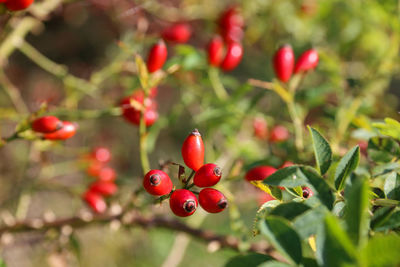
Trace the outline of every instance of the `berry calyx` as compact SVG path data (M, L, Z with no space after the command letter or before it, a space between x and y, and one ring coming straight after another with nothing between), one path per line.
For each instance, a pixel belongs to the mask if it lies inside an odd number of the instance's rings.
M29 7L34 1L35 0L9 0L5 1L6 8L12 11L17 11L25 9Z
M241 44L237 42L230 42L227 48L227 52L223 61L221 64L221 68L225 71L230 71L237 67L241 60L243 55L243 49Z
M43 138L47 140L65 140L70 138L74 136L76 132L77 128L76 125L68 121L63 121L63 126L62 128L51 133L49 133L45 134Z
M245 178L248 181L261 181L267 178L274 173L277 169L271 166L258 166L251 169L246 173Z
M186 23L177 23L173 25L164 29L162 33L162 36L165 41L173 42L178 43L186 43L190 38L192 31L190 25Z
M303 198L307 199L308 198L312 196L313 196L313 191L308 187L302 187L302 194Z
M159 42L152 46L149 53L147 61L147 67L149 72L152 73L162 68L167 58L167 54L168 54L166 45L165 45L164 41L160 40Z
M206 188L202 190L201 190L199 194L199 202L201 207L206 211L210 213L218 213L224 210L228 205L228 203L226 197L219 191L215 189L211 188Z
M184 189L180 189L176 190L172 193L169 201L170 207L173 213L178 216L182 217L186 217L191 215L196 211L198 204L197 198L196 197L191 191Z
M277 125L271 129L269 139L272 142L281 142L286 141L289 137L289 132L286 127L281 125Z
M186 165L193 170L196 171L201 167L204 165L204 146L203 141L201 135L197 129L195 129L185 140L182 146L181 152L182 154L183 159Z
M318 53L315 49L311 49L306 51L297 59L294 69L294 73L306 72L307 71L314 69L318 64L319 58Z
M58 119L57 117L53 116L46 116L35 119L32 123L31 126L33 131L41 133L51 133L61 129L63 126L63 122Z
M160 170L150 170L144 177L143 181L143 185L145 189L149 194L157 196L160 196L168 194L172 191L173 185L171 180L169 176L164 172Z
M110 196L116 193L118 189L117 185L111 182L98 181L93 183L92 183L90 187L89 188L90 191L97 193L104 196Z
M210 65L217 67L220 65L223 59L224 53L223 55L224 49L224 44L222 38L219 36L214 36L208 45L207 51L208 53L208 61Z
M285 83L289 81L291 77L293 70L295 59L293 51L291 46L289 45L285 45L281 47L280 47L276 53L275 54L273 61L274 70L276 75L278 79Z
M193 181L196 186L201 187L209 187L213 186L218 183L221 178L222 174L222 173L221 169L215 164L209 163L204 165L196 171Z
M107 207L107 205L102 196L99 194L90 190L86 191L83 197L83 198L85 201L94 212L98 213L102 213L106 211Z

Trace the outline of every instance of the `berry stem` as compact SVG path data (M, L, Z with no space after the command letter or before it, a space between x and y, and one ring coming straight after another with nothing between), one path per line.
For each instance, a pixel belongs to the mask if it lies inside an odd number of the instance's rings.
M192 187L194 184L189 185L189 184L195 173L195 172L196 171L192 170L187 180L186 180L184 188L188 189Z
M221 81L219 77L218 70L218 69L214 67L210 67L208 73L211 84L217 97L221 100L225 100L228 98L228 94Z

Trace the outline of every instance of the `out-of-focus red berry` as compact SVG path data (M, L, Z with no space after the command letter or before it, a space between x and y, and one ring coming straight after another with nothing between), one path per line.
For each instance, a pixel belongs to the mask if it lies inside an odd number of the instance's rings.
M139 90L132 95L124 98L120 102L120 106L122 109L122 114L124 118L129 122L135 125L139 125L140 123L141 113L140 109L136 108L137 107L132 106L131 101L135 101L139 104L144 105L144 120L147 127L153 125L158 118L157 105L155 100L151 97L145 98L143 91ZM153 94L156 94L156 90L152 90Z
M89 190L87 191L86 191L83 197L83 198L85 201L93 211L97 213L101 213L105 212L107 208L107 204L106 203L101 195L95 192Z
M208 61L210 65L217 67L220 65L223 59L224 53L224 45L223 41L221 37L217 35L216 37L215 35L208 45Z
M281 125L276 125L278 126L273 127L270 132L269 139L272 142L281 142L286 141L289 137L289 132L286 127L285 127Z
M12 11L17 11L25 9L29 7L34 1L35 0L5 0L7 1L1 1L6 3L5 4L7 8L8 9Z
M286 161L278 168L283 168L291 166L295 165L294 164L294 163L290 161Z
M315 49L311 49L306 51L297 59L294 69L294 73L306 72L307 71L314 69L318 64L319 58L318 53Z
M31 125L33 130L36 132L43 133L51 133L61 129L63 127L63 123L57 117L53 116L44 116L34 120Z
M98 178L101 181L107 182L111 182L115 181L116 177L116 173L114 169L110 167L104 167L99 171Z
M246 173L245 178L248 181L260 181L265 179L269 176L273 174L276 170L274 167L270 166L258 166L251 169Z
M86 170L87 170L87 174L94 177L98 177L100 173L100 172L105 166L103 162L95 161L96 160L91 160L90 159L89 164Z
M228 8L221 14L218 22L220 31L222 35L227 42L235 41L237 42L241 40L243 36L243 31L244 21L242 16L239 10L238 6L232 6Z
M232 42L228 44L227 51L224 59L222 62L220 67L225 71L230 71L237 67L239 64L242 58L243 54L243 49L241 44L237 42Z
M259 205L261 205L265 203L276 199L271 195L265 192L260 192L258 195L258 201Z
M92 158L95 160L99 162L106 163L110 161L111 159L111 153L109 149L104 147L98 147L94 149L92 153Z
M118 189L117 185L111 182L95 181L97 182L92 183L89 188L90 191L94 192L107 197L108 196L110 196L116 193Z
M167 54L168 54L166 45L165 45L164 41L160 40L159 42L152 46L152 48L150 49L147 61L147 67L149 72L152 73L162 68L167 58Z
M275 54L273 61L274 70L276 75L278 79L285 83L289 81L291 77L293 70L295 59L293 51L291 46L289 45L285 45L281 47L280 47L276 53Z
M268 129L267 122L264 118L260 117L256 117L253 121L253 125L254 135L258 138L262 140L266 140L268 137Z
M170 26L164 29L162 33L162 36L165 41L173 42L178 43L186 43L190 38L192 31L191 27L189 24L185 23L177 23L175 24Z
M43 138L47 140L65 140L70 138L74 136L77 128L75 124L68 121L63 121L63 126L62 128L51 133L49 133L45 134Z

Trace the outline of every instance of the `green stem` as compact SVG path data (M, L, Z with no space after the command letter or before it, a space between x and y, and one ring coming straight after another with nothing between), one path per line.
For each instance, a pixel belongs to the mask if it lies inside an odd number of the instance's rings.
M218 70L217 68L211 67L208 73L210 81L215 93L220 100L225 100L228 98L228 94L221 81L219 77Z
M298 151L303 151L304 146L303 141L303 123L297 111L295 106L295 102L292 100L286 102L288 109L289 114L294 125L295 141L295 145Z
M143 174L144 175L150 170L150 166L148 157L147 152L147 131L144 118L144 111L142 108L139 130L139 135L140 141L139 139L140 145L140 157Z
M189 188L189 184L195 173L195 172L196 171L192 170L188 178L185 183L184 188Z

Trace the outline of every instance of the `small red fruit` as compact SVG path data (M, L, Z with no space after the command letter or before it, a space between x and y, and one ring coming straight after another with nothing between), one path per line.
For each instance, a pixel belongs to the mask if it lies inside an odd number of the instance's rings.
M144 118L146 126L149 127L155 123L158 118L157 107L156 101L151 97L145 99L143 91L139 90L132 95L124 98L120 101L120 106L122 109L122 114L124 118L129 122L135 125L140 125L141 111L135 107L131 105L131 100L136 100L139 104L144 105L145 110L144 113ZM151 92L156 92L156 90L152 90Z
M92 153L92 158L97 161L99 162L106 163L110 161L111 157L111 153L109 149L104 147L98 147L94 149Z
M70 138L75 135L77 127L76 126L76 125L68 121L63 121L63 127L60 129L54 132L45 134L44 137L44 139L51 140L65 140Z
M232 42L228 44L227 51L226 55L221 65L221 67L224 71L228 71L232 70L237 67L241 60L243 55L243 49L241 44L236 42Z
M172 193L169 201L170 207L173 213L178 216L182 217L186 217L191 215L196 211L198 204L197 198L196 197L191 191L184 189L180 189L176 190Z
M35 119L32 123L32 128L35 132L44 133L51 133L61 129L63 127L63 123L57 117L53 116L45 116Z
M276 75L278 79L285 83L289 81L291 77L293 70L295 60L293 51L291 46L289 45L285 45L278 49L278 50L275 54L273 61L274 69Z
M86 191L83 197L83 198L86 202L92 209L94 212L99 213L104 213L107 208L107 207L106 203L101 195L95 192L89 190L87 191Z
M147 67L149 72L152 73L162 68L167 58L167 48L164 42L165 41L160 40L159 42L154 45L153 46L150 50L148 57L147 63Z
M269 140L272 142L282 142L288 139L289 137L289 133L286 127L285 127L281 125L277 125L272 129L270 133Z
M104 163L96 161L90 161L89 165L87 169L87 174L94 177L98 177L101 171L104 167Z
M215 189L211 188L206 188L202 190L201 190L199 194L199 202L202 208L206 211L210 213L218 213L222 211L226 208L228 203L226 197L219 191Z
M165 195L170 193L173 187L172 181L171 180L169 176L164 172L160 170L150 170L144 177L143 181L143 185L145 189L148 193L152 195L159 196Z
M313 191L308 187L302 187L302 192L303 198L307 198L306 199L312 196L313 196Z
M203 141L201 135L197 129L195 129L185 140L182 146L181 152L182 154L183 159L186 165L193 170L196 171L201 167L204 165L204 146Z
M116 193L118 189L117 185L111 182L108 182L99 181L92 183L89 188L90 191L97 193L104 196L110 196Z
M228 32L232 30L232 28L238 27L242 29L244 25L244 21L242 16L237 6L232 6L228 8L220 15L219 24L220 29L224 32Z
M221 37L217 35L218 36L213 37L208 46L208 61L210 65L217 67L220 65L223 59L224 45L223 41Z
M9 0L5 1L6 8L12 11L17 11L25 9L29 7L34 1L35 0Z
M190 38L192 31L190 25L186 23L178 23L164 29L162 33L162 36L165 41L167 41L179 43L186 43Z
M315 49L311 49L306 51L297 59L294 69L294 73L305 72L315 68L318 64L319 58L318 53Z
M267 123L265 119L261 117L255 117L253 121L253 125L254 135L258 138L262 140L264 140L268 138L268 128Z
M248 181L260 181L265 179L269 176L273 174L276 170L274 167L268 166L259 166L251 169L246 173L245 178Z
M294 163L290 161L286 161L278 168L283 168L291 166L295 165L294 164Z
M111 182L115 181L116 177L116 173L114 169L110 167L104 167L99 171L98 178L100 181L107 182Z
M201 187L209 187L213 186L218 183L221 178L222 174L222 173L221 169L215 164L209 163L204 165L196 171L193 182L196 186Z

